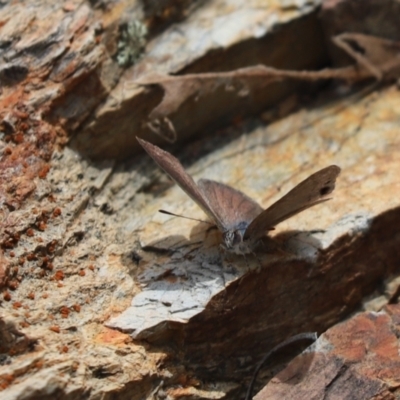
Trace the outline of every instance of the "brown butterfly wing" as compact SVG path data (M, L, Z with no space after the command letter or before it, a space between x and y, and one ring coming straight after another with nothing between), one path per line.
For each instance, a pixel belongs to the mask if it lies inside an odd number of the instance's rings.
M198 183L199 188L207 200L209 207L220 222L222 226L220 228L223 232L229 230L237 229L239 224L245 222L247 227L263 210L256 202L243 193L229 186L212 180L204 179L200 179Z
M325 197L334 191L336 179L340 172L340 167L333 165L321 170L315 173L300 183L279 200L264 211L254 219L245 232L244 239L252 238L253 239L261 237L269 230L281 222L289 218L306 209L330 199Z
M199 189L192 178L184 169L181 163L173 156L169 153L150 143L142 139L137 138L138 142L160 167L172 178L191 199L197 203L200 207L208 216L212 220L219 225L219 221L210 208L203 194Z

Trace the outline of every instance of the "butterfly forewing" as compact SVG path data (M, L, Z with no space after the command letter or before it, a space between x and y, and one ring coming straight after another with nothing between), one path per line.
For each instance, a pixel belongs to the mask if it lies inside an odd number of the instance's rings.
M150 143L141 139L137 138L138 141L146 151L153 159L185 192L189 197L197 203L208 216L211 219L218 224L219 222L214 215L202 193L197 186L192 178L184 169L180 162L173 156L169 153Z
M263 210L256 202L243 193L231 187L215 181L206 179L200 179L198 183L198 187L205 197L212 212L221 223L222 231L237 229L239 224L245 222L246 226L258 216Z
M325 168L315 173L303 181L279 200L264 211L256 202L241 192L226 185L211 180L201 179L197 185L178 160L169 153L145 141L138 138L139 143L161 168L195 201L226 236L224 238L226 247L232 251L241 254L251 252L257 240L282 221L312 206L328 200L327 196L335 189L335 181L340 172L340 168L334 165Z
M283 197L257 216L252 222L247 229L244 236L245 240L250 238L255 239L263 236L265 232L281 222L298 213L308 208L320 203L329 200L325 197L330 194L335 188L335 181L340 172L340 167L333 165L320 170L303 181L290 191Z

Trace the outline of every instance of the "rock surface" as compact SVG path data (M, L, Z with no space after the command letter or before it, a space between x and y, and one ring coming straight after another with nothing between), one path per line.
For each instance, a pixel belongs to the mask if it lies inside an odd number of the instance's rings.
M234 2L207 2L194 9L183 3L181 13L189 16L157 36L151 29L154 18L162 18L137 3L122 2L108 9L106 2L71 3L40 2L29 7L24 3L11 3L0 9L2 56L8 63L0 69L2 110L0 180L1 209L0 322L0 398L9 400L27 398L228 399L242 398L253 370L265 352L288 336L305 330L323 332L361 308L378 312L388 303L396 303L399 292L399 180L400 140L398 130L400 96L396 87L369 88L351 95L345 87L325 91L312 101L293 95L256 119L237 118L230 128L215 130L180 151L172 150L193 176L219 180L243 191L264 206L268 206L311 173L327 165L336 164L342 168L332 200L280 224L255 257L224 256L219 250L220 234L205 224L157 214L159 208L201 219L205 217L194 203L162 174L148 156L142 155L123 161L110 158L129 154L137 148L133 134L148 132L148 127L137 128L162 94L126 84L136 71L144 71L155 64L169 72L193 72L242 66L234 57L245 54L249 64L273 59L286 67L316 66L328 57L319 35L315 10L319 2L269 2L262 11ZM293 89L288 85L265 97L263 91L253 104L228 104L228 98L214 114L192 104L173 120L183 137L212 124L222 115L235 116L241 107L245 114L256 112ZM149 17L150 42L139 63L129 68L117 65L118 36L128 9L139 22ZM362 315L347 322L355 331L368 320L367 341L380 340L374 323L384 326L397 314L395 305L383 312ZM316 343L322 354L314 359L338 377L337 365L347 365L347 355L337 354L332 367L324 342L334 343L345 325L337 325ZM228 5L234 16L244 14L242 29L217 24L208 30L211 17L225 15ZM177 49L190 49L194 41L182 42L178 27L188 32L208 31L203 45L181 53ZM376 393L396 387L373 371L364 379ZM306 51L302 60L296 59L302 45L314 42L315 53ZM85 122L85 127L75 137L73 146L64 147L68 138ZM304 40L296 51L281 53L300 38ZM163 63L166 51L178 56ZM86 154L97 155L101 160L89 161ZM198 124L203 113L211 118ZM388 333L391 350L395 339ZM294 35L302 25L302 35ZM278 37L283 47L275 46Z
M221 263L218 232L209 229L207 225L174 218L155 213L160 208L197 218L204 218L199 208L176 186L171 193L146 205L142 215L153 215L148 222L144 221L139 237L142 248L148 249L139 265L137 281L143 289L133 298L130 308L109 322L109 326L132 332L133 336L161 344L175 341L188 360L202 370L206 377L217 376L221 369L239 378L248 363L242 360L251 353L257 361L257 352L279 342L284 331L286 336L301 331L324 331L360 306L364 296L371 293L378 284L398 272L398 200L392 194L400 189L396 163L398 149L397 118L387 115L387 109L394 110L399 97L396 87L378 93L373 93L360 100L345 99L302 111L267 128L259 127L219 149L191 168L195 177L223 177L223 181L242 190L264 205L270 204L312 172L324 166L334 163L343 167L332 200L282 223L272 235L282 245L281 249L268 249L252 258L228 257ZM209 331L216 332L206 341L202 341ZM256 315L261 321L253 323Z
M273 0L260 3L231 0L215 0L195 9L187 18L178 25L174 24L160 35L149 41L145 56L136 64L126 71L105 102L98 107L92 119L87 122L83 130L74 138L72 145L80 152L94 158L113 157L123 158L139 151L139 147L135 139L137 135L149 138L156 143L166 144L165 136L160 137L149 126L148 115L160 100L163 93L157 88L145 88L137 84L136 80L150 73L178 74L194 72L231 70L248 65L265 64L281 68L300 69L320 67L326 63L321 28L317 21L316 12L321 0L288 2L281 4ZM280 100L293 90L293 83L278 83L272 86L258 82L252 86L251 96L240 96L233 90L218 89L212 95L194 98L187 102L170 117L181 140L198 134L211 127L220 126L233 118L258 112ZM301 36L295 34L299 31L303 32Z
M400 310L399 305L392 305L379 312L371 312L358 314L351 319L330 329L319 338L316 343L295 359L285 369L272 379L264 389L254 397L254 400L262 400L287 399L291 398L315 400L324 398L361 399L395 399L399 397L400 377L400 359L398 351L398 339Z

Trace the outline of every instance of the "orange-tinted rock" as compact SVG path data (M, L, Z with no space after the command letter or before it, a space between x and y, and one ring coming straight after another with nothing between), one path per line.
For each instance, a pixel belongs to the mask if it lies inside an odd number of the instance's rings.
M378 313L372 312L361 313L335 326L322 335L308 351L297 357L281 372L270 381L253 399L262 400L286 399L295 398L299 400L330 398L353 399L395 399L399 395L400 379L400 356L398 350L399 343L397 334L400 330L400 305L387 306L384 311Z

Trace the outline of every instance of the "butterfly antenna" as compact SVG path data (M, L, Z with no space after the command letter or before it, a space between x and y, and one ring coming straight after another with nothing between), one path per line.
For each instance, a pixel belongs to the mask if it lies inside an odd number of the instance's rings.
M162 210L158 210L159 212L164 214L173 216L183 218L200 222L205 223L211 225L216 225L212 223L211 222L198 219L185 216L176 214L165 210L160 209Z

